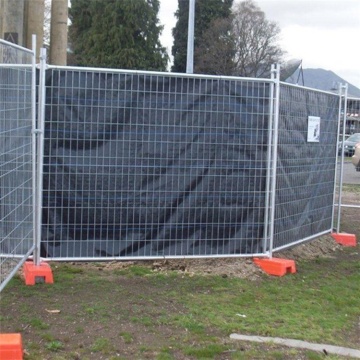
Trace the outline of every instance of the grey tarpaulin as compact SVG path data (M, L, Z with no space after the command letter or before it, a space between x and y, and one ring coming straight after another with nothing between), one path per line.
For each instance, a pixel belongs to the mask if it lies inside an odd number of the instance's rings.
M268 138L269 84L216 78L212 79L130 73L113 73L52 69L47 73L42 248L44 256L60 257L171 256L257 253L261 251L263 237Z
M282 84L280 94L280 104L278 134L278 142L276 188L275 216L274 223L274 249L294 243L303 239L310 238L322 232L331 230L333 205L334 201L335 172L337 153L337 138L339 99L339 95L309 89ZM314 116L320 118L320 135L317 142L309 142L307 138L309 130L308 126L309 116Z

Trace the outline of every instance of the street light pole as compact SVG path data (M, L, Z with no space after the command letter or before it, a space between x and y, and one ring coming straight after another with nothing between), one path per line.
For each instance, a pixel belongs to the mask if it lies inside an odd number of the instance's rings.
M195 0L189 0L189 9L188 28L188 32L187 53L187 60L186 73L193 73L194 50L194 30L195 8Z

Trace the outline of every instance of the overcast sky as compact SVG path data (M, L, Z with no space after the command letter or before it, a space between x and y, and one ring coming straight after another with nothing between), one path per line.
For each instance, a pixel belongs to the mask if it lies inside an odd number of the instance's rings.
M276 21L281 29L280 47L287 52L287 59L297 58L302 59L303 68L322 68L326 70L331 70L351 84L360 88L360 0L256 0L257 5L265 12L267 20ZM161 24L165 26L161 39L164 46L171 52L172 40L171 29L175 26L176 22L173 15L177 8L178 0L160 0L161 6L159 15Z

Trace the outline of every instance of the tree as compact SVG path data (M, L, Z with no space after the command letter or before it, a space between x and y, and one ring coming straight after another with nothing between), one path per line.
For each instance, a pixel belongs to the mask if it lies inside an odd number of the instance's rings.
M269 73L269 70L272 64L281 62L284 53L277 44L278 36L281 30L276 23L267 20L263 11L251 0L246 0L236 5L233 12L233 23L232 30L235 43L235 52L234 56L235 70L234 75L252 77L261 77Z
M212 21L216 19L227 18L231 15L231 7L234 0L196 0L195 5L195 18L194 41L194 68L197 69L197 62L199 58L198 52L202 41L202 36L210 26ZM171 30L174 38L174 43L172 49L172 54L174 58L172 69L173 72L186 72L187 44L188 24L189 4L189 0L178 0L178 9L175 14L177 21L176 26Z
M51 14L51 0L45 0L44 15L44 28L43 43L48 46L50 45L50 34Z
M207 31L203 34L201 43L194 53L196 53L195 64L196 62L195 73L218 75L233 75L236 71L234 60L235 54L235 43L232 31L232 17L227 18L219 18L212 21Z
M106 0L72 0L72 5L69 12L71 21L70 32L70 41L76 64L84 66L114 67L119 68L153 70L165 71L167 66L168 58L165 48L161 45L159 37L163 28L159 23L158 15L159 9L159 0Z
M44 6L45 8L44 0L25 0L24 5L25 5L24 18L24 26L25 44L27 48L32 49L32 35L35 34L37 38L36 41L36 46L37 62L39 61L40 49L43 45L44 26Z
M50 63L56 65L67 65L68 24L68 0L53 0L51 8L51 21L50 36L51 40L50 45Z

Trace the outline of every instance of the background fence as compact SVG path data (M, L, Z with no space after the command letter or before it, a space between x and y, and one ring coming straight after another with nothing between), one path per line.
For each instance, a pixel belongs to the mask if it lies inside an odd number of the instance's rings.
M339 116L340 97L334 94L293 86L289 84L281 83L278 135L276 190L273 251L279 250L316 237L332 231L335 179L337 156L337 139Z
M0 40L0 164L0 290L1 290L34 249L34 161L34 139L35 99L34 95L35 83L35 73L34 52L16 46L7 42Z

